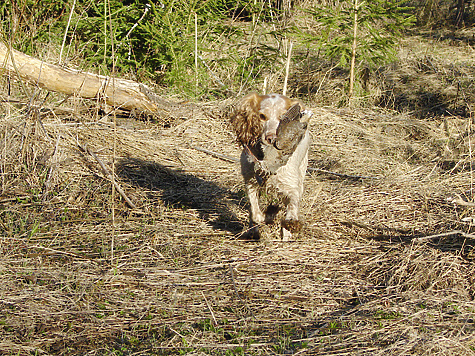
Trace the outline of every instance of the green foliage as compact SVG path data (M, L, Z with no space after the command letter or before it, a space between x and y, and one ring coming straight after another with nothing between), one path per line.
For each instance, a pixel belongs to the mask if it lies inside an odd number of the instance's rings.
M242 35L242 30L224 19L235 14L258 12L258 8L248 6L247 2L242 1L232 2L228 0L170 0L158 2L151 2L140 0L125 2L117 0L109 0L96 3L92 2L81 11L77 10L77 28L74 35L83 56L91 63L99 63L111 69L114 61L116 71L120 73L133 72L140 80L151 79L160 84L175 87L187 95L201 95L214 79L208 68L199 61L198 74L195 67L195 13L197 18L198 36L198 53L210 52L208 45L222 40L235 41ZM216 65L224 67L235 62L240 67L239 73L244 77L254 77L259 75L261 64L267 61L268 57L275 58L275 53L270 49L259 47L244 58L238 54L233 53ZM197 82L208 85L195 87ZM216 57L220 57L223 53L216 53Z
M220 14L213 11L212 5L215 0L189 2L185 0L168 1L153 3L138 0L129 4L115 0L107 2L92 3L79 21L76 33L79 43L83 45L82 51L85 58L92 63L103 63L107 68L111 68L114 60L116 70L121 73L130 71L134 72L140 77L147 76L158 82L162 81L171 85L184 85L193 74L194 56L194 14L198 14L200 26L204 24L204 17L206 13L212 18ZM216 7L214 11L220 11Z
M0 40L5 41L11 41L17 45L15 48L30 55L38 49L37 44L53 40L57 37L50 35L56 33L64 26L63 17L68 6L68 0L7 0L0 3Z
M379 66L393 59L395 54L395 45L402 35L403 31L413 24L415 20L414 16L410 13L413 8L402 5L406 2L395 0L375 0L362 2L357 6L357 49L356 60L359 65L363 65L370 68ZM307 43L314 43L332 59L337 59L342 67L348 67L351 60L354 24L354 0L341 0L338 6L327 6L315 7L306 11L313 16L316 22L322 27L322 31L317 35L303 34Z
M261 76L283 58L280 49L283 31L278 28L279 12L266 1L222 0L163 0L159 1L139 0L13 0L0 4L0 24L4 41L11 40L14 48L34 56L43 55L46 46L51 53L59 53L66 32L62 58L64 64L71 60L86 70L94 69L104 74L114 71L117 76L130 76L140 81L151 80L161 85L175 88L185 95L201 96L216 88L224 92L235 85L251 87ZM204 59L198 61L198 71L195 65L195 16L197 17L198 53L203 55ZM224 50L222 43L228 45Z
M396 319L401 317L401 315L399 312L393 311L388 312L388 311L381 310L377 310L374 315L375 319L391 320Z
M230 56L232 61L230 64L234 65L237 69L238 77L241 78L245 86L252 86L253 79L259 79L263 74L275 69L276 64L282 64L285 59L278 45L275 47L267 44L273 42L281 42L280 36L276 36L275 32L266 33L264 30L254 43L238 43ZM242 56L243 52L248 54L246 56ZM243 47L248 47L250 51L248 51Z

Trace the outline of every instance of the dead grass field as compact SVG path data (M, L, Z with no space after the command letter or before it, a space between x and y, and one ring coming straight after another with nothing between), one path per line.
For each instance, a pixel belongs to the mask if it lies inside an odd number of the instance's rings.
M336 109L328 107L311 107L315 115L310 127L313 137L309 166L321 170L308 173L302 213L306 226L293 242L281 243L270 232L263 241L248 243L237 238L248 220L247 204L237 163L219 159L195 149L199 147L237 158L240 154L222 111L230 102L201 103L184 119L155 122L118 118L116 124L79 104L53 107L49 110L23 109L27 106L4 103L0 124L1 179L0 206L0 355L147 355L151 354L226 355L475 355L475 251L472 154L473 120L454 115L424 120L382 109ZM93 152L108 168L136 208L128 206L89 152ZM340 177L320 171L327 170L360 178Z

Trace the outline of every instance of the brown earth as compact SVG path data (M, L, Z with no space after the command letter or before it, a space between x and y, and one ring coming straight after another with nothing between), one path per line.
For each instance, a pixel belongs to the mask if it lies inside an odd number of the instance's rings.
M268 227L261 242L245 242L238 238L248 221L247 202L237 160L240 154L224 113L230 102L182 103L170 108L170 115L150 119L106 115L88 101L51 95L32 87L33 98L7 92L7 84L0 89L0 355L148 355L152 354L227 355L311 354L329 355L475 355L475 255L473 171L473 76L475 64L469 34L458 37L444 39L424 35L407 38L396 63L378 72L368 84L373 96L361 98L370 108L337 109L348 74L327 65L298 68L290 79L290 93L305 93L304 99L315 114L309 125L313 137L302 214L306 226L293 242L280 242L273 227ZM116 188L120 187L132 204L127 203ZM13 92L22 86L11 80ZM231 158L219 158L202 150ZM114 176L103 171L101 162Z
M165 125L131 119L104 117L75 107L69 114L56 108L48 111L22 111L6 103L1 121L0 270L0 353L6 355L57 354L62 355L231 354L420 355L473 355L475 351L474 254L471 141L473 137L471 120L456 117L424 121L381 109L349 109L313 108L315 115L309 125L313 136L309 166L319 169L308 174L302 212L306 227L294 241L283 243L270 230L263 241L250 243L237 239L247 223L247 204L237 163L220 159L195 149L199 147L238 159L240 153L223 114L227 102L207 103L184 119L172 119ZM136 209L131 209L113 187L90 150L109 168ZM344 176L321 173L325 169Z

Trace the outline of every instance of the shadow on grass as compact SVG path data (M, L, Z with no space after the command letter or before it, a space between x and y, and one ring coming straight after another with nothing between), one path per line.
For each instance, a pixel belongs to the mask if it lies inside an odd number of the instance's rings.
M126 158L119 161L117 165L117 174L125 181L130 184L150 191L149 198L154 200L158 196L166 206L176 209L193 209L198 211L200 218L204 220L215 229L236 233L241 231L243 226L239 219L229 208L229 204L238 205L240 199L238 195L216 184L179 170L173 170L157 163L136 158Z

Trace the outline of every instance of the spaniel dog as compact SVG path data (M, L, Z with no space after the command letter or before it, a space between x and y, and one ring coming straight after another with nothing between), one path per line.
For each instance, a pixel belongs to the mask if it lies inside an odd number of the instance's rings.
M308 163L308 153L310 142L310 136L305 122L304 129L299 129L300 135L297 139L291 139L295 144L287 156L283 155L276 144L279 138L279 127L283 118L294 108L298 108L298 116L297 123L300 124L300 102L278 94L261 95L252 93L243 98L233 111L230 118L239 143L244 147L241 156L241 170L250 204L250 227L243 234L244 239L260 239L259 225L273 222L279 207L270 204L263 213L259 205L259 199L261 192L272 188L279 193L286 208L285 216L281 223L281 238L285 241L302 228L299 219L299 205L304 189L303 185ZM281 164L276 164L276 156ZM273 166L273 169L268 169L269 165Z

